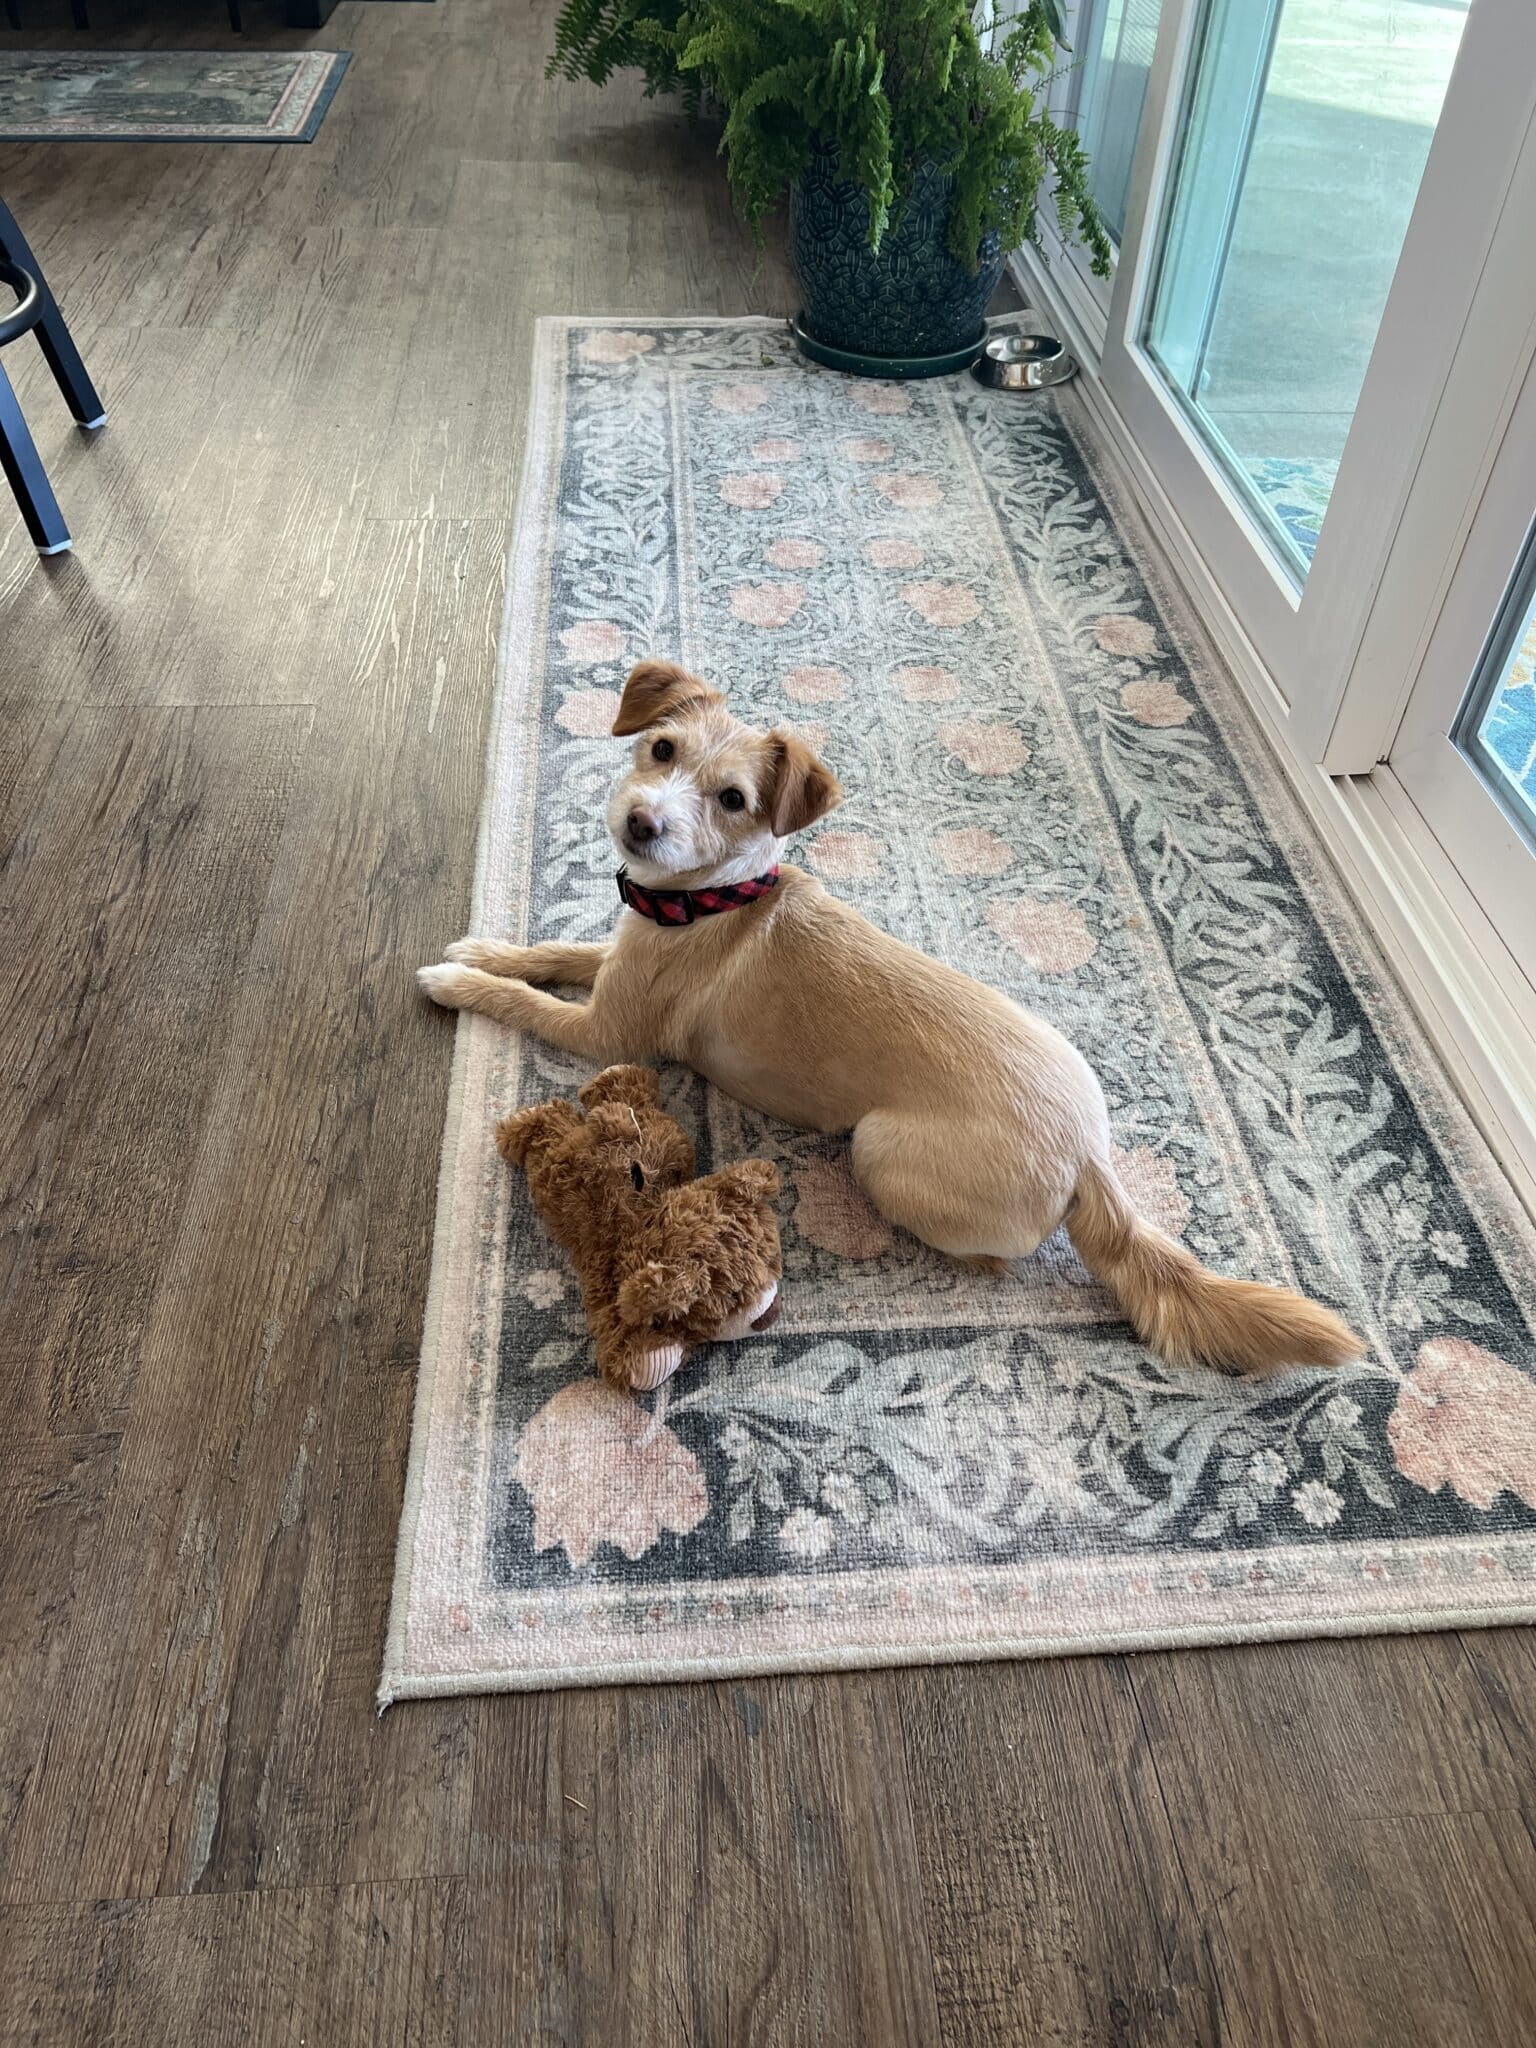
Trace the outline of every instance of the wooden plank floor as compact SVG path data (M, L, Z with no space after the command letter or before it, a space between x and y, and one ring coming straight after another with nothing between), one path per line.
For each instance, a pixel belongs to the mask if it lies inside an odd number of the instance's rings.
M435 6L343 5L316 43L357 55L312 147L0 147L0 185L46 261L113 416L95 444L75 435L29 347L7 352L79 543L75 557L42 567L0 503L0 1053L8 1114L0 1130L0 2042L13 2043L874 2044L1209 2044L1498 2048L1536 2038L1536 1660L1523 1634L1458 1635L409 1705L372 1714L402 1483L449 1064L449 1026L415 997L409 971L464 927L501 580L519 465L534 314L786 311L790 292L777 244L759 267L732 219L711 143L636 94L545 85L550 5L444 0ZM139 33L96 0L93 42ZM254 5L250 43L296 44ZM176 28L220 42L218 10Z

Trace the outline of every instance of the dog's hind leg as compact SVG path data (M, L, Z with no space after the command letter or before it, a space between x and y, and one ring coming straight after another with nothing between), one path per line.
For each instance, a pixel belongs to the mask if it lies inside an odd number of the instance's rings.
M653 1047L636 1043L621 1014L597 994L588 1003L566 1002L520 981L497 977L475 967L446 963L417 970L418 985L438 1004L448 1008L473 1010L546 1041L559 1048L604 1064L647 1059Z
M570 944L555 942L523 947L468 936L447 946L445 960L534 985L563 985L591 987L611 950L607 944Z
M854 1174L883 1216L942 1252L995 1270L993 1263L1030 1256L1058 1220L1070 1196L1034 1186L993 1130L967 1127L953 1118L877 1110L866 1115L854 1129L852 1147Z

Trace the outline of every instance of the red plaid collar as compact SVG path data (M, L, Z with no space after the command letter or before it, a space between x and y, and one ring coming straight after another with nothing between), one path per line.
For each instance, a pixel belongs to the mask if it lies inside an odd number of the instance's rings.
M686 927L698 918L717 914L754 902L772 891L780 880L780 869L777 865L762 875L739 883L693 891L667 891L647 889L629 879L627 867L621 867L616 877L620 898L626 906L661 925Z

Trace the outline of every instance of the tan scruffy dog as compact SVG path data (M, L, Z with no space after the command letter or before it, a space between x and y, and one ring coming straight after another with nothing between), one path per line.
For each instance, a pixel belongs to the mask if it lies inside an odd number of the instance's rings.
M767 1328L777 1316L781 1257L772 1201L780 1187L778 1171L768 1160L746 1160L696 1181L694 1149L679 1125L659 1108L658 1075L645 1067L617 1065L579 1090L581 1106L561 1098L514 1113L497 1126L497 1143L505 1158L526 1170L535 1208L577 1269L601 1373L613 1386L651 1389L662 1383L702 1344L736 1339Z
M594 1061L667 1057L690 1064L727 1092L782 1120L830 1132L851 1131L854 1172L886 1217L948 1254L999 1261L1026 1257L1063 1221L1084 1264L1115 1296L1140 1337L1163 1356L1251 1372L1356 1358L1365 1348L1334 1314L1290 1291L1218 1275L1136 1214L1114 1170L1106 1105L1094 1072L1061 1034L1002 995L879 932L800 869L777 866L783 839L823 816L841 797L834 775L795 737L745 727L710 686L672 664L644 662L629 677L613 732L640 737L608 810L609 830L629 862L620 884L628 907L610 944L519 947L466 938L418 979L439 1004L477 1010ZM589 1002L563 1002L536 984L586 985Z

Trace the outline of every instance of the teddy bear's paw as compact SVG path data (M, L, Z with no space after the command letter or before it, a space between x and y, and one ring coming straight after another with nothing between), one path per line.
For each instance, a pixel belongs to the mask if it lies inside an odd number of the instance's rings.
M678 1370L685 1356L685 1347L679 1342L659 1344L649 1349L638 1350L631 1355L628 1368L630 1387L636 1391L651 1391L658 1387Z

